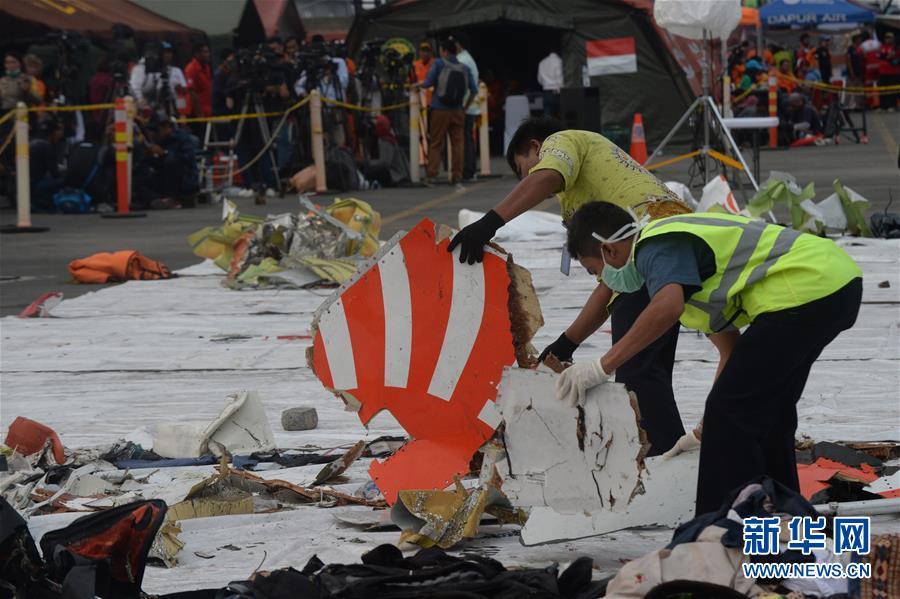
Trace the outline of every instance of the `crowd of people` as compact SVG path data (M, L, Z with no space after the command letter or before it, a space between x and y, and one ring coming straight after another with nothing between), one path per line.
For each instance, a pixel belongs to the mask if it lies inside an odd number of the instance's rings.
M880 41L875 33L865 30L852 36L841 71L836 67L832 36L821 34L814 42L811 33L801 33L797 48L788 48L770 42L761 53L749 41L744 41L729 53L727 72L731 79L735 116L768 116L768 87L770 78L775 77L777 88L777 108L780 121L779 145L788 146L806 140L816 140L833 133L827 131L826 115L829 109L836 108L883 110L891 113L897 109L898 97L897 92L876 92L876 88L900 85L900 57L893 32L886 32ZM833 88L818 84L838 84L850 88L845 98Z
M355 61L348 57L342 42L327 42L319 35L308 39L271 37L264 43L247 48L220 50L214 63L208 43L197 43L188 62L179 67L174 46L166 41L145 43L140 56L128 59L112 54L102 56L82 95L85 104L103 104L131 94L137 107L133 161L133 205L139 209L180 207L194 201L201 185L201 156L209 164L217 142L229 142L242 169L234 182L257 193L283 190L291 175L312 164L308 111L288 111L316 88L322 96L329 189L356 189L368 186L393 186L410 180L409 161L400 150L398 126L408 118L408 110L370 114L349 111L342 103L375 107L409 99L409 93L418 93L425 102L428 139L421 150L427 173L426 184L434 184L445 157L445 138L450 138L447 168L453 185L476 177L476 126L479 121L478 68L467 48L469 40L463 32L440 41L437 53L429 40L420 42L417 58L410 53L387 66L381 46ZM61 190L71 186L86 189L96 209L110 211L115 204L113 111L106 109L75 113L41 112L40 107L66 103L55 85L45 85L40 58L32 54L23 57L11 51L4 54L4 73L0 80L0 106L5 114L21 101L30 107L32 151L41 155L31 163L32 204L35 211L55 211ZM11 194L15 158L9 143L0 158L0 177L4 178L6 196ZM241 113L267 115L210 124L202 119ZM85 168L72 169L72 154L93 154L94 160L75 160ZM11 135L12 122L8 119L0 132L0 143ZM389 90L382 80L389 77L401 82Z

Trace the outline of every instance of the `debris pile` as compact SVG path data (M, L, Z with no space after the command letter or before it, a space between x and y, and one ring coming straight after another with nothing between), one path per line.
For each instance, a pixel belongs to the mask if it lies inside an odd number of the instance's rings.
M151 556L172 568L183 543L178 539L179 521L205 517L272 512L310 503L324 507L351 505L385 507L381 494L364 484L348 485L344 473L362 456L380 455L395 442L391 439L377 439L369 443L361 441L339 453L305 450L277 450L262 403L256 392L240 392L229 397L221 414L210 423L161 423L152 437L141 431L133 435L154 449L144 449L142 445L125 439L109 447L67 450L53 429L24 417L17 418L9 429L0 466L0 498L26 516L72 512L104 512L148 500L158 500L168 507L165 525L154 542ZM260 470L265 476L254 474L252 470ZM289 480L278 478L282 471Z
M840 444L828 442L801 443L798 452L798 472L802 496L814 504L823 504L835 502L863 501L884 498L900 498L900 464L886 466L885 462L900 456L900 447L893 443Z
M342 283L354 274L361 260L374 254L379 247L380 216L368 203L353 198L339 199L323 210L301 196L302 211L296 214L287 213L264 218L240 214L232 202L225 200L223 204L223 224L219 227L206 227L189 236L188 241L195 255L212 260L229 274L223 284L234 289L275 287L300 288Z

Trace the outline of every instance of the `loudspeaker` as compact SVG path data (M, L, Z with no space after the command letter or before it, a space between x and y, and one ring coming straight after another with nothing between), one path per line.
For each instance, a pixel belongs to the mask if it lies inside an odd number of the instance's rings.
M562 88L560 97L561 119L566 129L579 129L601 133L601 115L600 92L599 87L579 87L575 88Z

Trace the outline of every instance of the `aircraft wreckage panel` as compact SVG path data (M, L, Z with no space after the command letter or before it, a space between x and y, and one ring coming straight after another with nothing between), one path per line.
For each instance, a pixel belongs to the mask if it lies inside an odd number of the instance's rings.
M644 459L645 447L633 404L623 385L608 382L589 391L584 407L572 407L556 399L555 386L558 374L543 370L505 369L497 404L505 423L504 435L508 459L502 488L514 506L529 509L529 517L521 535L522 544L529 545L586 537L631 527L655 525L673 526L692 517L699 452L690 452L669 460L658 457Z
M480 265L459 264L457 252L447 253L448 239L439 239L434 224L426 219L406 234L393 237L374 258L373 263L339 289L317 312L313 325L315 335L308 361L322 383L344 399L366 425L379 411L388 409L413 439L390 459L373 463L370 473L389 503L394 503L398 490L444 488L459 474L467 473L471 456L493 433L500 420L493 403L503 367L516 361L510 318L510 279L506 258L489 251Z

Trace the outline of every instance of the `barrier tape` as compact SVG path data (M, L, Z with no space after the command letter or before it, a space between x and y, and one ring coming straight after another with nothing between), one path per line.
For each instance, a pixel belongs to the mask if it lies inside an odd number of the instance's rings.
M846 93L850 95L875 95L896 93L900 93L900 85L865 87L846 87L818 82L802 80L792 76L781 73L776 73L775 76L779 79L793 82L798 85L815 88L831 93ZM749 94L765 89L755 83L751 87L732 99L732 104L737 104L744 100Z
M775 73L777 78L792 81L798 84L804 85L830 91L856 93L885 93L900 92L900 84L887 86L863 87L847 87L820 82L802 80L790 75L780 73Z
M366 112L384 112L409 107L411 102L406 102L380 107L369 107L352 104L336 100L326 98L322 98L323 103L341 107L350 110Z

